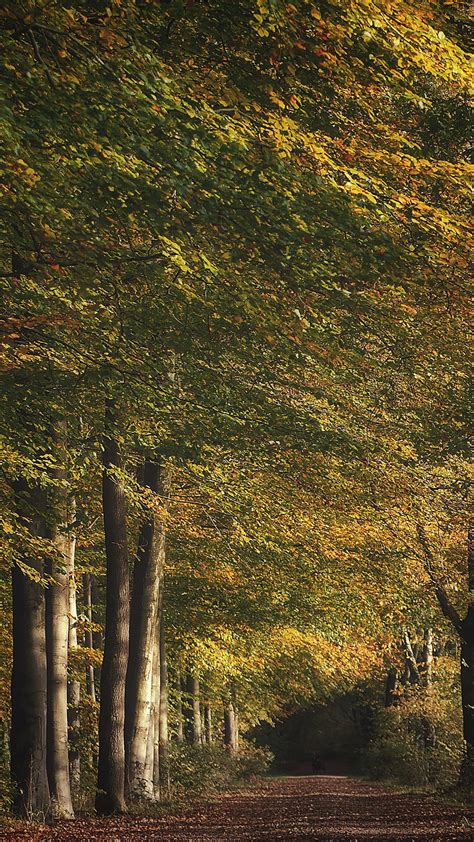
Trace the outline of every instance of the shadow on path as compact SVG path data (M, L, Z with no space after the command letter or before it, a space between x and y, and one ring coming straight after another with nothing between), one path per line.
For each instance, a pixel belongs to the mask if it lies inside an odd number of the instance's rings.
M474 840L474 810L440 804L431 798L398 794L379 785L341 776L299 776L269 780L251 789L225 794L212 801L195 804L190 809L153 818L87 819L60 824L50 830L37 826L0 834L0 839L15 842L39 842L46 839L91 842L98 840L137 840L163 842L207 842L213 840L240 842L255 840L274 842L281 840L385 840Z

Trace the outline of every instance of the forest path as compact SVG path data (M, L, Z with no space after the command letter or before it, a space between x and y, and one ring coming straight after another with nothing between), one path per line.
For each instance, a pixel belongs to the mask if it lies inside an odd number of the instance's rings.
M340 776L286 776L264 782L255 787L226 794L208 802L201 802L184 811L146 818L129 817L117 819L81 819L50 828L31 826L23 831L18 824L15 830L0 832L0 839L15 842L40 842L44 840L91 842L98 840L157 842L192 842L264 840L271 842L282 840L385 840L474 840L474 810L439 803L432 798L396 793L380 785Z

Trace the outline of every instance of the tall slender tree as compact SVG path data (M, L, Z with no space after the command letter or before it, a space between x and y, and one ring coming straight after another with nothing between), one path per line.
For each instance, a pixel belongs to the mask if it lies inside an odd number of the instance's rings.
M108 398L106 406L105 431L103 445L103 476L102 493L107 570L106 575L106 601L105 640L100 689L99 753L96 808L99 813L109 814L126 812L125 787L125 686L129 646L129 577L125 495L120 473L123 469L123 459L117 437L117 416L114 401Z
M158 624L158 613L165 549L165 530L163 519L156 514L156 498L148 501L146 517L140 533L138 551L134 569L130 619L130 654L127 673L126 696L126 725L127 783L131 798L153 798L153 778L146 777L148 736L154 702L152 698L153 666ZM164 500L164 470L159 463L147 460L144 467L143 487Z
M13 604L13 664L12 668L10 749L12 779L15 785L14 802L17 811L28 816L43 816L49 812L50 798L46 763L47 749L47 677L44 584L41 580L44 572L42 555L31 556L23 559L31 573L15 565L12 572ZM46 492L37 486L31 487L26 480L20 479L15 484L15 500L20 523L35 539L47 537L46 516Z
M159 688L160 686L159 699L159 770L160 790L162 797L165 793L169 798L170 792L169 745L168 700L169 695L168 678L168 666L165 633L165 628L163 608L163 587L162 587L160 599L158 620L159 640L159 655L160 677Z
M72 520L66 484L67 478L64 466L65 444L62 430L58 435L55 430L56 447L61 465L55 472L56 487L51 495L49 513L52 520L51 529L51 538L54 549L49 567L50 582L46 590L46 639L47 661L47 767L53 813L62 818L73 818L74 814L71 796L68 743L68 653L70 618L70 572L75 543L71 531Z

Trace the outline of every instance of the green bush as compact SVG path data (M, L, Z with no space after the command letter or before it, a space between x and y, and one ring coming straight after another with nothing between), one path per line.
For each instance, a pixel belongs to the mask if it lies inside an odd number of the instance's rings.
M267 748L259 747L252 743L246 741L242 746L238 754L235 759L237 763L238 778L245 781L255 777L265 775L274 759L272 752Z
M263 774L267 771L272 759L271 751L259 748L245 741L240 752L234 755L221 746L208 746L196 747L171 743L169 749L170 797L181 798L187 795L197 795L225 790L254 776Z
M366 756L366 771L373 777L416 787L437 788L447 788L455 785L459 774L463 748L462 735L461 708L455 687L447 694L445 685L441 683L428 689L413 688L404 694L397 705L380 712L378 719L376 736L369 747Z

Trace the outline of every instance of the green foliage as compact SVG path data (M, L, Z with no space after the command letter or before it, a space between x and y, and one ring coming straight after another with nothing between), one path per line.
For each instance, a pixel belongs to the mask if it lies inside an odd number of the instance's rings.
M428 689L411 690L403 697L398 705L382 711L378 716L376 737L368 748L364 758L366 769L371 776L418 788L423 787L445 790L456 785L458 779L463 750L459 689L456 682L447 687L439 683Z
M208 794L247 782L253 777L263 775L270 766L272 756L269 750L257 747L245 740L238 754L232 754L226 749L219 745L196 747L172 743L170 747L170 777L172 798L182 798L188 795Z
M143 510L151 506L167 523L165 616L171 666L194 665L214 705L236 684L242 726L344 690L378 672L403 623L429 613L440 624L431 584L441 584L461 610L465 606L463 553L468 494L469 260L467 132L470 79L465 53L465 15L446 3L366 0L328 2L245 0L206 3L56 2L26 0L2 5L1 141L0 280L5 306L0 353L4 372L0 416L5 481L0 488L5 552L0 581L1 713L8 715L10 636L9 573L13 563L39 581L55 547L18 516L17 482L45 491L49 527L59 486L76 502L77 571L92 573L98 586L94 631L103 624L104 572L100 471L105 399L113 395L119 412L115 433L126 458L120 476L127 495L130 547L134 547ZM228 755L175 748L176 792L196 786L206 764L217 782L236 772ZM166 462L172 478L169 505L139 489L136 470L149 452ZM415 709L411 724L389 720L419 759L419 778L436 779L436 760L420 752ZM80 646L71 665L79 677L99 657L84 642L88 620L79 621ZM84 758L94 746L96 712L83 707ZM65 423L68 453L58 453L51 430ZM421 522L433 556L429 574L419 533ZM390 750L406 757L400 735Z
M96 764L97 760L98 728L98 719L99 705L92 700L90 696L83 692L81 698L79 709L79 720L80 724L79 731L74 741L69 743L79 755L80 761L80 787L73 794L74 802L78 811L92 811L94 807L97 773Z

